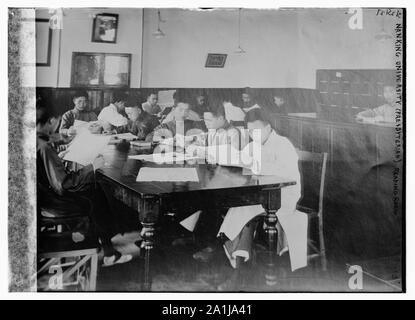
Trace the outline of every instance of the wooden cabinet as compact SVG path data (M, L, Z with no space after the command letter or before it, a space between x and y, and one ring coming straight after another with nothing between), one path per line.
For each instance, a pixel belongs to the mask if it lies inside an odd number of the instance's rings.
M376 257L399 254L400 242L402 235L402 199L393 197L395 188L402 194L402 162L395 162L397 144L395 127L369 124L332 122L323 120L304 118L297 116L285 116L273 114L274 123L279 133L289 138L296 147L302 150L317 152L327 152L329 156L324 206L325 211L326 233L330 250L330 243L335 247L344 247L344 253L358 257Z

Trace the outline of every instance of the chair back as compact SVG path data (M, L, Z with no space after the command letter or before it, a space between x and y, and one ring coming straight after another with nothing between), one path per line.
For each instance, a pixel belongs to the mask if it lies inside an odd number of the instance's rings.
M299 150L297 148L297 152L299 159L299 168L301 176L302 196L298 204L299 206L310 209L316 212L322 212L323 208L324 191L327 161L328 153L317 153Z

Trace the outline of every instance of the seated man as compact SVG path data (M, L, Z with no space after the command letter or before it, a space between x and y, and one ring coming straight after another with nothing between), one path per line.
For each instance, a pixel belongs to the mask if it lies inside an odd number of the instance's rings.
M198 94L195 99L195 103L192 105L191 109L199 115L203 115L205 111L206 111L208 107L208 103L206 94L203 92L202 92Z
M127 125L128 121L127 117L125 115L125 104L127 100L127 96L124 92L120 91L115 91L113 94L112 103L106 107L103 108L98 116L98 119L105 131L110 132L114 129Z
M240 150L241 143L240 138L240 134L239 130L235 128L226 120L224 107L222 104L217 106L208 108L204 113L204 121L208 132L206 144L207 146L230 145L237 150Z
M122 133L129 132L137 136L138 139L143 140L145 139L147 135L151 133L159 124L157 117L146 112L140 109L137 105L133 106L128 106L124 109L128 117L128 121L127 125L119 127L115 130L115 133Z
M95 184L95 171L104 165L104 160L102 156L97 157L92 164L88 165L77 171L68 171L65 167L63 162L49 141L49 133L55 124L57 120L48 113L47 109L43 107L38 107L36 117L37 139L37 179L38 183L37 196L39 207L50 210L60 217L87 212L90 217L97 230L98 236L103 248L104 256L103 266L110 266L116 263L125 263L132 259L132 255L123 255L114 249L112 244L111 239L116 233L112 228L114 224L113 216L109 210L104 191L99 186Z
M274 95L273 97L274 103L276 107L276 112L280 114L286 114L290 112L288 105L287 107L286 99L281 95Z
M401 106L397 102L397 98L396 87L392 85L385 85L383 92L383 96L386 102L386 104L380 106L373 109L366 110L361 112L356 115L356 119L362 121L386 122L391 123L395 122L396 116L398 111L400 115Z
M204 121L208 132L205 143L208 148L212 147L227 146L235 150L239 151L241 146L245 145L240 139L240 131L234 127L226 120L224 106L221 104L209 107L204 113ZM202 250L194 254L193 257L197 260L205 260L214 252L213 239L208 235L205 240L208 242L208 246ZM195 148L198 149L198 156L207 156L207 162L213 163L219 160L217 157L227 156L218 154L226 150L221 149L213 150L213 155L205 151L205 148L196 146ZM217 221L212 221L211 217L208 217L208 214L203 214L199 215L205 228L210 229L215 227ZM194 225L190 226L189 231L193 231L198 219L193 219ZM193 154L195 152L189 151Z
M251 110L254 109L260 108L262 107L258 105L255 100L253 91L250 88L246 88L242 94L242 104L243 102L242 110L246 113Z
M96 121L97 117L95 113L88 110L88 93L85 91L77 91L73 97L74 108L68 111L63 114L61 124L59 129L59 133L66 135L73 135L76 133L76 129L74 128L75 120L86 121L84 122Z
M158 116L161 111L162 111L159 105L157 104L158 100L158 94L154 92L151 92L147 97L147 101L142 104L142 110L143 110L152 115L154 115Z
M178 97L178 93L176 91L173 96L174 102L174 106L173 104L172 108L167 108L170 110L166 115L167 107L163 112L164 116L162 116L162 123L166 123L169 122L174 121L175 111L177 105L180 101ZM202 120L199 114L193 110L192 111L192 107L191 106L186 116L187 121L188 120L196 121L200 121Z
M275 175L296 181L296 185L283 188L281 196L281 206L277 213L278 220L281 225L276 226L282 231L291 239L295 237L297 241L290 243L290 255L301 255L300 259L296 260L296 264L292 264L292 270L306 266L307 262L306 250L301 250L307 242L307 216L296 212L296 205L301 196L301 182L298 164L298 158L295 148L287 138L278 135L270 125L269 118L260 109L253 109L247 113L246 120L249 132L253 141L242 150L245 159L251 159L249 164L244 165L252 170L253 174L266 175ZM219 230L218 236L222 234L227 238L224 244L225 252L232 266L236 269L244 261L249 260L252 255L252 242L256 225L251 220L264 212L262 205L253 205L233 208L229 209ZM209 255L214 249L204 249L194 257L198 259L203 259L203 255ZM281 249L286 249L286 240L279 231L279 243ZM261 146L260 150L261 154L260 161L254 151L259 148L252 147L254 143ZM291 226L297 226L293 235ZM298 243L304 244L299 250ZM225 282L223 290L226 286L230 284Z
M146 141L153 141L153 139L157 137L155 135L158 130L163 129L167 129L171 136L176 136L176 134L185 135L188 130L193 129L199 129L205 131L206 129L202 121L196 121L188 120L187 118L190 108L188 103L179 102L177 106L174 111L174 115L173 120L161 124L155 128L153 132L146 136Z

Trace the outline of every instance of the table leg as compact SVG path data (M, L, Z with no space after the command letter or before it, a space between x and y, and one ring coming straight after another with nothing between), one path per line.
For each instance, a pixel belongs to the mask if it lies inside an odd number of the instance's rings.
M276 285L277 281L277 277L275 267L275 257L277 249L277 244L278 232L276 226L277 222L277 218L276 213L280 206L280 189L268 191L266 205L265 229L267 241L268 249L268 258L265 276L266 284L270 286Z
M142 249L144 249L144 274L142 286L142 291L151 291L152 278L151 274L150 265L150 260L151 252L154 247L154 240L155 232L154 223L148 223L142 222L142 228L141 235L143 239L141 246Z
M157 197L149 196L142 199L139 208L139 212L140 222L142 226L141 236L143 239L141 246L142 249L144 249L144 275L142 285L142 291L151 291L152 280L151 267L151 254L155 246L155 240L156 232L155 225L159 215L159 200Z

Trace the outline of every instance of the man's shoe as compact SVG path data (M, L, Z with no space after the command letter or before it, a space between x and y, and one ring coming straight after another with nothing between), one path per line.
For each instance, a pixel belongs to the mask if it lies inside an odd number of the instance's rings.
M108 267L112 266L116 264L121 264L126 263L132 260L132 258L133 258L131 254L127 254L123 255L119 254L120 255L115 254L114 255L108 256L104 256L103 261L103 267Z

